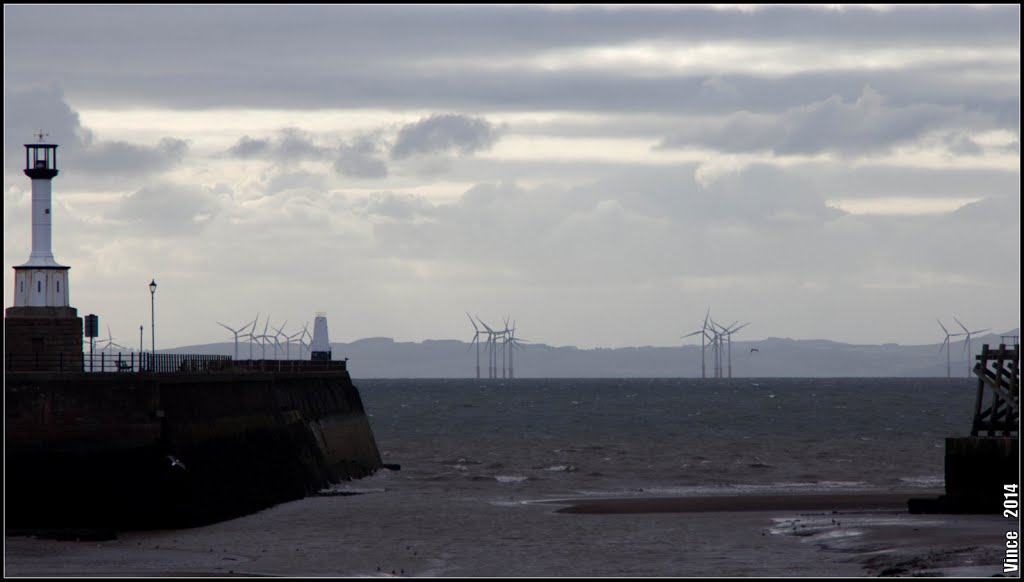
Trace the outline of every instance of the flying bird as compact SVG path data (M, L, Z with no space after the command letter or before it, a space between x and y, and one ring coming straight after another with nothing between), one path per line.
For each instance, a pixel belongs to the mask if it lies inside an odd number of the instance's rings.
M167 459L170 460L172 468L179 468L183 470L187 470L184 464L180 460L175 457L171 455L166 455Z
M750 352L752 353L755 352L759 352L759 349L755 348L751 348Z

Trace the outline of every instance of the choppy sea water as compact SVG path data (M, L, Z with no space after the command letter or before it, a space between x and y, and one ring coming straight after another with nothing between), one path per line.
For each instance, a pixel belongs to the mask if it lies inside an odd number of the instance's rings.
M402 465L389 479L447 490L503 493L513 484L516 492L545 498L555 496L687 495L801 491L881 491L943 488L944 437L969 434L975 385L970 379L664 379L356 380L385 462Z

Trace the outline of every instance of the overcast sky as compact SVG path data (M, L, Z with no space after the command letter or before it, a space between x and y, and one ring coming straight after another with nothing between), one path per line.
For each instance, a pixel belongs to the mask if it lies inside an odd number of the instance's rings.
M509 316L524 339L548 344L611 347L700 343L679 337L700 327L707 309L718 323L751 322L733 341L781 337L863 343L937 344L944 337L935 319L1001 332L1020 325L1020 6L750 7L652 6L146 6L4 5L4 306L13 303L13 271L30 253L30 181L23 173L24 145L41 129L59 146L60 175L53 181L53 247L56 260L70 266L70 299L81 315L96 313L118 343L137 346L141 324L149 347L150 280L155 278L157 348L232 339L216 322L239 327L259 316L289 333L327 311L332 342L386 335L400 341L472 338L467 311L494 325Z

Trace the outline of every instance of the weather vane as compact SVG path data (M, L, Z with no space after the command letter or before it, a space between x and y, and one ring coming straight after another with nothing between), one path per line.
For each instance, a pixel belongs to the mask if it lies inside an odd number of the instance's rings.
M38 134L34 134L34 136L39 138L40 143L44 142L44 139L50 135L47 133L44 133L41 129Z

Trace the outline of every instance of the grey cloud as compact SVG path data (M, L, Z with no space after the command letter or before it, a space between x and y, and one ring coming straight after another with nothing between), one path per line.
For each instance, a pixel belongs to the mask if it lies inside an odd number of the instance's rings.
M382 254L467 261L483 271L508 269L553 281L575 276L591 282L613 271L616 277L641 280L686 274L779 271L797 274L811 260L820 268L841 269L842 257L856 252L853 246L844 254L826 244L807 245L807 241L824 237L828 223L843 218L843 213L827 207L819 194L802 181L768 167L752 167L729 179L718 180L707 191L694 181L692 167L637 171L571 189L544 188L525 190L513 183L480 184L467 191L456 203L437 206L429 221L376 223L374 230Z
M173 167L182 160L188 149L187 142L173 138L162 138L155 147L142 146L119 141L99 142L81 151L72 161L75 170L92 173L144 174L161 171Z
M229 155L236 157L244 158L257 157L269 150L270 144L269 140L251 138L246 134L233 146L228 151Z
M262 139L252 138L246 134L237 143L227 150L228 155L241 158L262 158L280 161L288 161L306 159L324 159L330 155L330 149L316 144L309 132L296 128L283 128L271 139Z
M958 227L996 226L1008 240L1020 240L1020 221L1021 211L1019 194L1010 196L989 196L975 202L969 203L956 210L947 218L948 222ZM1010 252L1015 245L1010 244L1000 247ZM1019 248L1017 252L1019 257Z
M273 195L292 190L322 191L326 183L325 177L321 175L303 171L297 171L278 174L274 175L269 181L265 192L269 195Z
M374 139L368 136L363 136L353 140L351 144L344 143L339 146L334 166L335 170L340 174L349 177L370 179L388 177L388 165L380 158L381 152Z
M978 155L984 152L983 148L978 143L966 136L957 134L947 136L945 140L947 148L950 152L959 155Z
M22 168L24 161L24 144L38 141L33 135L41 131L49 135L45 138L48 142L58 144L58 160L61 161L63 152L74 152L93 140L91 132L82 126L79 115L66 103L62 89L56 83L21 91L4 89L4 128L5 166Z
M598 6L556 12L539 6L277 6L118 6L21 6L6 9L8 47L32 47L43 61L52 62L70 46L89 63L119 62L119 67L144 71L155 65L181 70L236 70L242 57L264 68L282 65L322 68L324 56L357 54L371 67L378 63L369 54L400 62L409 54L429 56L463 53L468 46L478 55L519 54L539 47L552 48L626 42L651 38L794 40L820 39L835 42L900 38L911 47L937 40L996 45L1019 41L1019 6L999 6L982 9L966 6L907 7L884 12L868 10L829 11L799 6L765 7L753 14L700 7L677 11L633 9L608 10ZM158 50L170 56L165 62L153 63L145 55ZM37 60L12 60L11 64L30 70ZM182 43L180 30L189 30L189 42ZM124 46L138 47L126 54Z
M799 177L830 198L867 198L891 196L904 196L933 198L966 198L980 195L1001 196L1016 195L1019 191L1019 173L1015 171L971 168L942 168L896 167L884 165L860 165L853 167L839 163L809 163L790 167L787 171Z
M374 224L379 253L390 256L451 261L469 265L482 277L521 277L519 284L566 281L606 284L609 272L619 281L666 283L674 277L770 275L797 282L807 277L836 277L855 285L859 279L875 281L880 273L900 272L911 263L916 271L947 272L951 260L970 261L971 248L1019 236L1019 204L1004 197L968 206L949 216L853 216L829 207L819 187L794 173L766 166L752 166L733 174L725 175L706 188L693 181L693 168L639 170L571 189L524 190L512 183L476 185L455 203L436 206L428 221L392 221ZM973 245L950 235L953 223L968 228ZM997 264L993 261L974 262L968 270L980 272ZM1013 248L1004 258L1012 263L1019 252Z
M137 228L142 232L170 236L186 236L203 230L208 221L219 213L220 205L214 197L203 191L169 184L161 184L138 190L123 200L116 217Z
M728 116L722 121L705 121L664 140L659 146L667 149L698 145L732 152L769 150L781 154L808 154L826 151L857 153L883 150L918 138L930 130L952 128L990 129L995 126L991 117L966 111L959 107L949 107L926 104L915 104L898 107L890 106L881 94L867 86L858 99L851 103L836 96L804 106L792 108L779 115L757 115L742 111Z
M837 94L852 99L866 83L895 99L927 97L932 103L980 95L1018 118L1019 67L975 61L937 67L821 72L783 77L674 74L650 78L615 72L520 70L516 71L438 70L431 61L466 58L468 46L474 58L529 56L541 51L657 40L738 40L760 42L817 42L819 46L876 47L881 41L894 48L953 50L958 46L1003 47L1019 43L1019 7L915 7L879 12L859 9L835 12L799 6L766 7L752 14L698 8L679 11L611 10L595 7L557 12L538 7L401 7L403 18L395 18L394 6L195 7L11 6L6 12L5 87L23 87L59 79L81 102L108 107L119 104L163 105L176 108L248 105L252 107L405 107L485 111L493 108L563 110L726 111L737 107L753 111L774 111ZM179 30L189 30L191 42L181 43ZM325 68L341 63L337 74L324 75ZM987 73L964 83L964 74ZM722 88L735 95L723 99Z
M470 154L480 150L489 149L497 139L497 129L485 119L455 114L435 114L418 122L401 127L391 151L391 157L398 160L419 154L430 154L445 153L453 150L463 154Z
M43 131L48 142L58 144L58 166L89 175L108 175L114 173L121 177L142 175L168 169L182 160L189 148L185 141L169 137L163 138L153 147L118 141L97 141L90 130L82 125L78 113L67 104L62 90L57 84L21 91L5 91L5 170L9 171L22 166L24 161L23 144L35 141L31 134Z
M410 221L419 217L431 217L435 212L435 206L423 197L408 194L389 192L375 192L364 200L357 202L355 206L372 217L381 217L398 221Z

